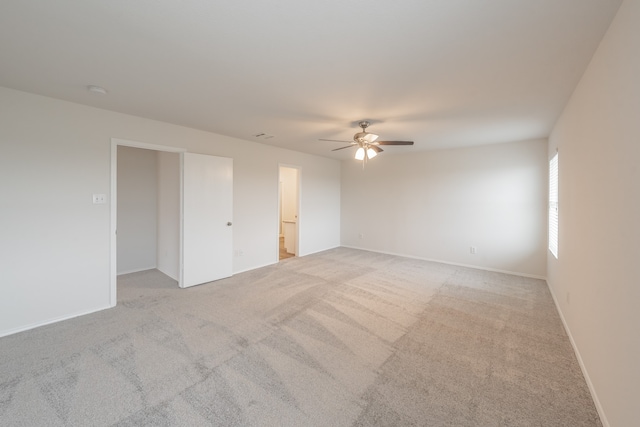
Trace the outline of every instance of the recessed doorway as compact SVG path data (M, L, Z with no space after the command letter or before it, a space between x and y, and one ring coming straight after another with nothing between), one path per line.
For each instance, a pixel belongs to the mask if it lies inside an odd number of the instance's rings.
M280 192L279 215L279 233L278 237L279 251L279 260L297 256L298 252L299 208L299 167L279 166L279 186Z
M188 153L183 149L111 138L111 172L110 305L115 307L117 300L117 275L148 269L157 269L175 281L181 288L210 282L232 275L232 207L233 159L200 154ZM155 197L145 198L144 209L146 216L140 210L140 203L127 203L140 197L140 193L124 191L119 205L118 187L127 190L141 184L141 163L148 163L144 176L147 183L144 187L147 192L155 193ZM137 153L137 157L128 162L130 167L128 181L118 166L119 149L123 155ZM143 229L140 225L150 221L150 226ZM144 242L144 251L140 251L140 241Z

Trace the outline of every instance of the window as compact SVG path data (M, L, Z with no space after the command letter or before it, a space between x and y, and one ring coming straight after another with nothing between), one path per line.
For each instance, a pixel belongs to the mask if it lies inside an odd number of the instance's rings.
M548 231L549 249L556 259L558 258L558 153L556 153L550 161L549 166L549 218Z

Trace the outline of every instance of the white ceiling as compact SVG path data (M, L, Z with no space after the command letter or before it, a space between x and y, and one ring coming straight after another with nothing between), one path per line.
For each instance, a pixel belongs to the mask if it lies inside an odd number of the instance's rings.
M533 139L547 136L577 83L620 4L621 0L333 0L313 1L291 0L4 0L0 2L0 85L56 98L334 158L347 158L352 150L329 151L345 144L317 141L321 138L350 140L357 130L357 121L368 118L373 124L369 130L384 139L415 140L415 147L384 147L387 152L403 152ZM93 83L110 91L105 97L91 93L85 88ZM252 137L260 132L275 136L267 140Z

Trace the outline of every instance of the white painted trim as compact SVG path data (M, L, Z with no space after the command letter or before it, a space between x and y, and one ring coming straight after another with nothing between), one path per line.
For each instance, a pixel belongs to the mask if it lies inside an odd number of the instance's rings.
M323 252L341 247L348 247L346 246L337 245L337 246L330 247L328 248L322 249L312 252L301 255L300 257L305 257L310 255L317 254ZM355 249L359 249L357 248L352 248ZM289 257L288 259L290 259Z
M179 288L179 278L175 277L174 277L166 272L158 268L156 268L158 271L175 281L178 285Z
M275 247L275 263L280 262L279 247L279 239L284 236L284 230L282 226L282 193L282 183L280 179L280 172L281 164L279 163L277 167L277 218L278 224L276 229L276 233L279 237L276 241L277 243ZM282 234L279 233L282 229ZM242 271L248 271L247 269Z
M275 262L270 262L257 266L233 272L233 276L258 269L270 266L276 265L281 261L277 261ZM220 279L223 280L225 279Z
M546 277L524 273L498 269L489 268L475 265L465 264L452 262L409 255L398 253L382 251L372 250L371 249L353 246L341 245L342 247L390 255L420 260L440 263L450 265L475 269L506 274L537 279L546 280Z
M572 335L563 313L558 302L558 300L552 288L549 284L548 280L545 280L548 288L552 296L553 300L562 322L566 333L569 338L583 375L587 384L601 421L604 427L610 427L610 423L609 423L603 408L589 375L578 348Z
M151 266L149 267L141 268L130 270L128 270L118 273L117 276L121 276L123 275L141 272L143 271L156 270L161 271L159 270L158 270L157 266ZM166 276L166 273L162 273L165 274Z
M303 216L301 212L302 202L302 166L296 166L295 169L297 169L297 192L296 199L297 205L296 209L297 213L296 224L296 243L295 256L298 257L300 256L300 242L301 238L300 234L301 224Z
M184 289L184 273L183 269L184 263L184 159L185 157L183 152L179 154L179 255L178 278L178 284L179 288Z
M67 315L46 320L42 322L39 322L6 331L4 331L0 334L0 338L22 332L59 322L94 313L107 309L111 308L111 306L107 305L96 308L79 312L69 315Z
M113 146L113 144L131 147L159 151L178 153L186 152L187 150L183 148L174 147L147 143L136 141L115 138L111 138L111 142Z
M119 144L113 138L111 141L111 157L110 180L110 266L110 277L109 281L110 285L110 290L109 307L115 307L117 302L117 148Z
M105 308L115 307L117 302L117 205L117 146L123 146L175 153L183 153L187 150L182 148L166 146L116 138L111 138L110 196L110 291L109 306ZM180 189L182 193L182 181ZM179 251L182 252L182 246ZM183 221L181 216L180 221ZM180 173L182 176L182 169Z

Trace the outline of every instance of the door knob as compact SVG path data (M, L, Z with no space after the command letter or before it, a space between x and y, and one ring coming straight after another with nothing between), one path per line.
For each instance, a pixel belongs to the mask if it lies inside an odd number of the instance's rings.
M232 224L232 222L227 222L227 226L231 226Z

